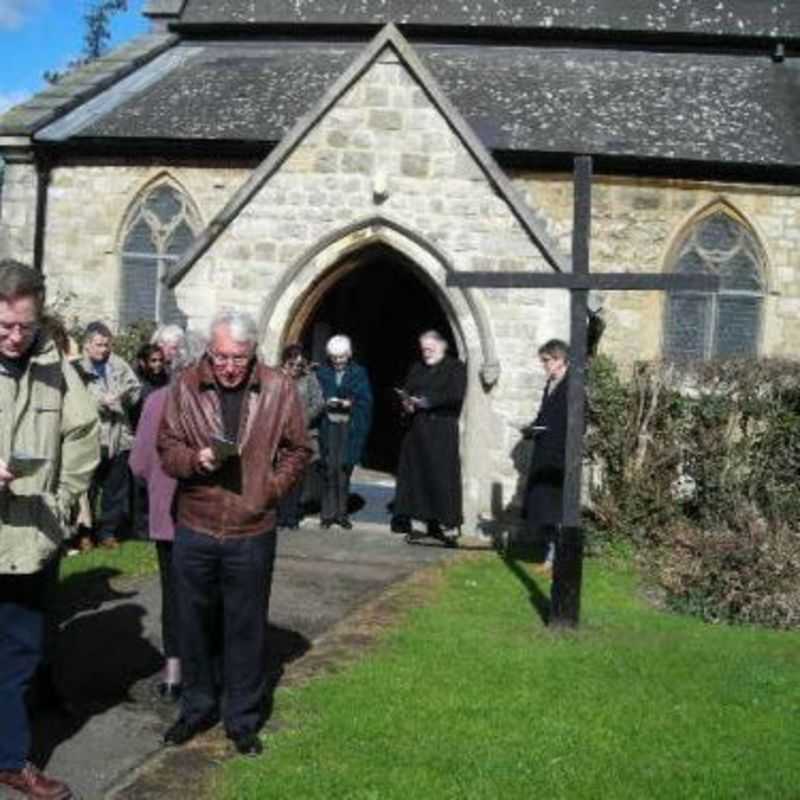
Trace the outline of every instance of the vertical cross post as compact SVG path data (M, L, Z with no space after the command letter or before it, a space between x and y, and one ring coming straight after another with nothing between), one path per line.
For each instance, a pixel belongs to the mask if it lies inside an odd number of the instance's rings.
M585 405L585 378L588 328L588 287L570 291L570 334L571 356L569 372L567 427L563 497L563 521L557 536L551 599L550 624L556 627L576 627L579 621L583 557L583 532L581 524L581 499ZM572 243L574 275L589 275L592 195L592 158L585 156L575 158L574 179L574 221Z

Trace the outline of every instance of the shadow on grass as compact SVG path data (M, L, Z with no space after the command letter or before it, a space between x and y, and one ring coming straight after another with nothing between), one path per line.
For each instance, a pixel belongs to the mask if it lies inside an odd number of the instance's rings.
M536 582L527 572L516 559L504 554L500 554L501 559L507 568L520 582L528 592L530 602L540 618L545 625L549 625L551 606L550 599L543 593Z

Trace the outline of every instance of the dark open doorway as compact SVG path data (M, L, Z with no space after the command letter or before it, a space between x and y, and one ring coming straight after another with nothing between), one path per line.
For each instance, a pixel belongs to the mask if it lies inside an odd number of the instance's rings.
M315 362L322 363L325 357L325 344L330 336L341 332L352 339L355 359L367 369L373 390L375 404L372 429L368 440L364 464L367 468L395 473L402 433L393 387L401 386L410 365L418 356L417 341L420 333L435 328L449 341L451 353L458 355L457 344L446 315L434 293L419 275L419 271L407 258L385 246L375 246L342 264L335 270L342 275L321 294L312 292L307 301L313 307L300 310L300 318L304 320L298 337Z

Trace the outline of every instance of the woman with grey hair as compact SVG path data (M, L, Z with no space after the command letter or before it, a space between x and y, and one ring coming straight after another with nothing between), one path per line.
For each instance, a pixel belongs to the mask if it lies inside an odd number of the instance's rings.
M349 337L336 334L326 344L328 363L319 368L317 376L326 403L320 426L320 441L323 481L321 525L325 529L336 523L345 529L353 528L348 516L348 503L350 480L354 466L361 460L372 419L372 393L366 369L352 361L352 347Z
M158 327L151 337L151 344L157 345L161 349L167 371L171 369L174 358L186 335L183 329L178 324L166 324Z
M172 508L177 482L163 471L156 447L157 436L169 388L165 386L154 391L149 395L143 407L129 461L130 468L135 477L146 484L148 501L148 520L149 536L156 544L162 595L162 637L165 660L165 669L158 690L160 697L168 702L176 702L180 695L181 673L178 645L178 610L175 582L172 567L172 551L174 536ZM171 382L175 380L181 371L199 360L205 351L205 340L196 333L183 331L172 356Z

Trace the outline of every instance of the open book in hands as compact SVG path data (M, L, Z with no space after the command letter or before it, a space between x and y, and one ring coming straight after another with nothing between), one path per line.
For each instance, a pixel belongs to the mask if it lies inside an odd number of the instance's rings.
M47 458L33 455L21 452L16 452L11 454L7 468L13 474L15 478L22 478L31 476L43 465L49 460Z
M339 411L348 410L351 405L350 401L337 397L332 397L327 399L326 404L329 410L334 411Z
M211 447L216 461L221 463L231 457L239 455L239 447L237 443L220 436L213 435L211 438Z

